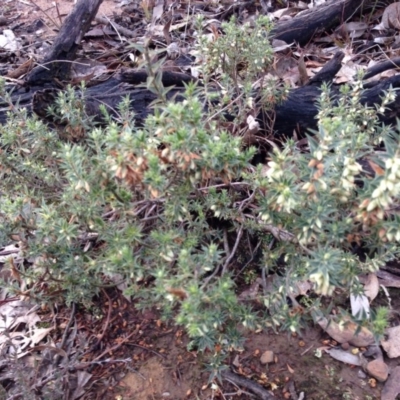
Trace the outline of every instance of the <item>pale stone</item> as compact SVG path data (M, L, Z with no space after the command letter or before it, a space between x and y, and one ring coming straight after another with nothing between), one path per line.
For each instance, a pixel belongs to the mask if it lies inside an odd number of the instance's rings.
M260 358L260 362L263 364L268 364L274 362L274 355L273 351L267 350L262 354Z

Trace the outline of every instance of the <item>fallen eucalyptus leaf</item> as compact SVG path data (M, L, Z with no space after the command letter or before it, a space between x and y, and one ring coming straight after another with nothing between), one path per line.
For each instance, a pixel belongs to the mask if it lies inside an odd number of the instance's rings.
M372 29L380 30L393 29L395 29L400 30L400 2L396 2L387 6L383 13L381 23Z
M383 348L386 352L389 358L396 358L400 356L400 326L394 326L396 327L389 328L385 331L388 336L388 340L381 340L381 344Z
M338 322L334 321L335 320L328 321L328 319L322 317L317 320L317 322L328 334L332 338L339 343L345 343L347 342L352 345L358 347L365 347L370 345L375 342L375 338L371 331L364 327L361 327L352 321L348 318L344 318L342 321Z
M363 362L361 358L363 356L359 355L355 355L346 351L339 349L334 348L330 348L330 349L325 350L331 357L337 360L347 364L359 366L362 366Z

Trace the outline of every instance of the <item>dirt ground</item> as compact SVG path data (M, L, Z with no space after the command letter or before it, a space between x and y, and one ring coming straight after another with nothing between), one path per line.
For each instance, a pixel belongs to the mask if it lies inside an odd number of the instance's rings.
M51 1L45 0L3 0L3 15L7 13L7 9L12 9L13 18L18 17L18 22L22 24L29 24L34 22L39 19L45 22L45 26L42 30L50 37L52 32L54 33L57 27L61 25L63 20L73 8L74 4L74 0ZM118 14L121 1L108 0L104 0L100 7L98 14L99 17L111 17L114 13ZM41 33L39 34L43 37Z
M129 366L117 366L114 378L118 383L107 392L107 399L142 400L165 399L183 400L188 399L222 399L252 399L257 398L227 382L208 385L208 372L202 369L200 354L187 351L188 338L179 327L167 326L160 321L159 316L155 311L142 314L117 294L113 310L124 309L112 316L107 336L111 346L119 337L130 331L134 326L139 327L138 332L128 343L113 354L115 358L129 357L132 361ZM347 365L333 359L327 354L318 350L334 344L326 334L316 327L309 327L298 335L291 335L286 332L276 333L266 330L259 333L243 332L246 338L243 352L229 354L229 364L235 366L236 370L272 391L277 399L290 399L290 388L293 384L297 394L304 393L307 400L337 400L341 399L362 400L380 399L381 385L374 382L358 367ZM274 353L272 364L263 365L260 360L261 355L268 350ZM396 359L388 365L396 366ZM123 325L132 327L124 330ZM104 314L107 308L104 304Z
M130 400L180 399L222 399L256 399L230 382L208 384L209 373L203 369L201 355L186 350L188 339L179 327L165 326L156 311L140 313L118 293L114 293L112 300L112 312L110 318L106 318L110 304L105 301L98 301L101 318L96 318L92 315L80 315L81 326L87 325L87 332L98 332L106 328L106 333L100 350L115 348L111 357L130 361L97 367L92 372L97 378L90 389L90 398ZM319 354L318 349L331 344L329 337L318 328L309 328L300 336L273 332L247 333L243 352L230 355L229 363L246 376L260 382L279 399L294 398L289 385L292 381L297 394L304 392L306 400L342 399L357 400L380 399L381 384L372 381L360 368L347 365L334 360L324 353ZM0 7L0 16L6 17L10 22L0 30L17 23L25 27L26 35L35 35L45 41L56 35L57 28L74 5L73 1L23 0L2 0ZM111 17L121 11L121 1L105 0L101 6L99 16ZM267 349L273 352L273 362L267 365L260 363L260 357ZM134 333L128 342L122 339L128 333ZM396 297L392 297L392 302L396 302ZM389 365L396 365L389 360Z

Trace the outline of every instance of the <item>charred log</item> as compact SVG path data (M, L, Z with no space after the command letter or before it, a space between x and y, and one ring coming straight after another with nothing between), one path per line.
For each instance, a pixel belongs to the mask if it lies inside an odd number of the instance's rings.
M302 45L306 44L317 34L325 33L333 28L338 26L344 22L353 15L361 13L373 0L331 0L318 6L304 12L290 20L277 24L271 33L273 38L282 40L288 43L296 42Z

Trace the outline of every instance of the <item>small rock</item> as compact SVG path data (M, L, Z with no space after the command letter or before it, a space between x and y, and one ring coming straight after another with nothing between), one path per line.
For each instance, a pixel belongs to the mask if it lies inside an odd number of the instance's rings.
M350 344L347 342L343 342L345 343L341 343L341 346L343 350L348 350L350 348Z
M385 382L387 380L389 372L389 367L381 360L377 359L368 363L366 369L368 374L375 378L376 379L381 382Z
M357 375L360 379L364 379L368 377L367 376L364 371L363 371L360 369L357 374Z
M260 358L260 362L263 364L268 364L274 362L274 355L273 351L267 350L262 354Z

